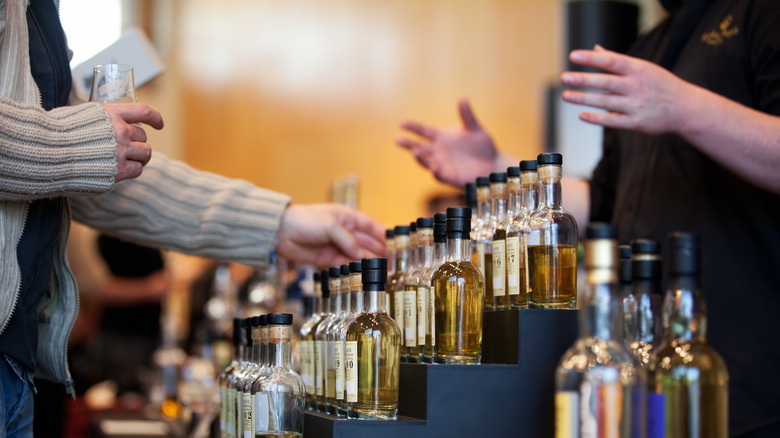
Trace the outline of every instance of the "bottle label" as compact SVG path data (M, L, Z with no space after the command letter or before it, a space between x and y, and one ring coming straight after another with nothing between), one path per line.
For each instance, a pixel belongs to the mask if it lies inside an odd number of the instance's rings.
M323 359L322 342L315 340L314 343L315 376L314 378L315 382L315 396L323 396L323 373L324 369L323 364Z
M575 438L580 436L579 431L579 420L578 416L579 408L579 404L578 393L573 391L560 391L555 393L555 438Z
M235 437L237 411L236 406L236 392L234 388L231 387L227 389L227 417L226 426L230 437Z
M485 268L485 243L479 242L481 243L477 243L477 266L478 270L482 273L484 279L486 273Z
M506 248L506 244L505 240L497 240L492 242L492 257L493 267L492 271L493 275L492 279L493 283L493 293L495 297L506 296L506 289L505 285L506 281L506 263L505 258Z
M647 394L647 438L661 438L665 437L666 420L665 417L666 412L665 399L665 395L662 393L653 393L651 392Z
M519 237L515 236L506 238L506 267L507 291L508 295L520 295L519 278L519 256L520 242Z
M583 436L599 436L616 437L620 436L620 418L622 411L622 384L618 382L602 382L599 386L589 382L581 384L580 393L581 399L579 416L580 420L580 431Z
M325 371L325 383L324 387L326 398L335 399L336 395L336 388L335 384L336 378L335 353L335 343L333 340L324 342L326 350L326 357L324 361Z
M432 347L436 345L436 332L435 309L435 287L432 285L430 289L429 296L429 314L428 318L429 324L429 331L431 339L431 345Z
M405 329L404 338L406 347L417 347L417 302L416 291L412 290L406 290L404 293L404 299L403 303L404 307L404 325Z
M417 293L417 342L418 346L425 346L425 338L428 328L428 289L424 287L419 287Z
M403 346L403 338L405 333L404 328L405 328L404 321L404 298L405 296L404 291L397 291L393 293L394 305L394 318L396 323L401 330L401 341Z
M334 351L335 362L336 372L336 386L335 384L336 398L338 400L344 400L344 382L345 378L344 359L344 342L340 341L336 341Z
M227 433L227 416L228 412L227 403L227 387L220 385L220 431L223 436Z
M313 361L312 357L313 355L311 341L301 339L300 344L301 377L304 382L306 393L310 395L314 394L315 390L313 386L313 374L312 369Z
M349 403L353 403L358 401L358 362L357 341L345 341L345 359L344 363L345 367L345 391L346 401Z
M269 430L269 411L268 394L265 392L259 392L254 395L254 428L255 432L264 432Z
M242 394L243 404L242 411L243 425L242 429L243 433L242 434L243 438L254 438L254 434L253 403L253 398L251 393L246 392Z

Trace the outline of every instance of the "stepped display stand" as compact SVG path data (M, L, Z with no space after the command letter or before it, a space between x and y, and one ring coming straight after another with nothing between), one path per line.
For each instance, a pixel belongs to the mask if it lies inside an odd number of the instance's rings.
M453 365L401 364L398 421L350 420L308 410L305 419L304 438L396 437L413 438L449 436L500 437L535 437L554 436L554 371L562 355L573 343L577 334L576 310L544 310L530 309L523 310L485 311L483 326L483 354L482 365Z

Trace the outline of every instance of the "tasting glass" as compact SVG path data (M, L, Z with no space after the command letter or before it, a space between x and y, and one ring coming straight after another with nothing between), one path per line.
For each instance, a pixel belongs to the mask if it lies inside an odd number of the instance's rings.
M89 100L103 104L110 103L133 103L137 101L135 91L133 72L133 67L129 65L119 64L107 64L103 65L98 65L93 68L93 78Z

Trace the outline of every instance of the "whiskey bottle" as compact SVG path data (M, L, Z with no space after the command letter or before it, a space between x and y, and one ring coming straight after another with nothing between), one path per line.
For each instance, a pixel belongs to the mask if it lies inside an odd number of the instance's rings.
M435 345L434 362L449 364L477 364L481 363L484 278L470 259L470 241L469 236L471 211L466 207L449 207L447 211L447 221L446 225L448 261L442 264L433 275L432 284L435 295Z
M220 404L220 437L225 438L235 438L235 425L233 420L235 405L232 401L229 389L229 382L232 377L241 367L244 360L244 344L242 322L241 318L233 318L233 343L234 349L232 361L223 371L219 376Z
M362 285L361 262L349 262L347 276L348 282L347 286L342 286L342 290L348 290L350 297L350 308L348 313L337 327L337 338L336 353L341 363L337 368L337 415L341 417L346 416L348 408L346 398L345 350L347 333L350 325L360 314L363 308L363 296ZM345 277L342 269L342 279L346 278ZM339 399L339 390L342 396Z
M508 213L508 173L492 173L491 177L491 195L493 211L492 216L494 221L491 252L492 258L492 278L486 277L485 281L492 284L494 309L509 309L509 303L506 282L506 245L507 217L511 217ZM517 175L519 178L519 168L517 168Z
M687 233L674 233L669 236L668 244L669 258L669 280L663 303L663 319L664 333L663 340L651 359L648 369L648 437L726 437L728 433L728 372L720 355L710 347L706 339L706 306L699 287L700 261L700 243L695 235Z
M387 278L387 259L372 258L361 261L363 288L366 300L365 311L357 317L348 329L345 349L346 393L349 418L391 420L397 418L400 369L400 350L401 342L399 326L385 313L385 286Z
M322 300L323 314L320 322L313 327L310 335L310 339L314 344L315 382L315 393L314 400L315 409L320 412L326 412L325 385L326 375L325 377L327 348L324 342L324 332L332 315L330 292L329 274L327 270L320 271L320 280Z
M354 316L353 311L352 304L354 297L351 291L350 280L350 269L348 264L340 265L340 292L342 305L340 317L338 318L331 331L334 344L335 380L335 397L336 401L334 407L335 413L339 416L346 416L344 392L344 337L342 336L345 324L348 324L350 316Z
M268 326L267 365L268 373L254 384L254 437L301 437L303 433L305 401L305 390L302 378L292 369L291 344L293 319L292 314L268 314L267 319Z
M247 374L254 365L253 360L252 348L253 344L252 337L252 317L241 319L241 325L243 336L243 358L238 369L228 378L227 385L229 418L228 422L234 427L228 430L228 436L239 438L242 427L242 404L243 400L239 397L239 389L243 383Z
M324 347L326 348L325 375L325 411L330 414L336 414L337 409L336 386L336 378L337 372L336 365L335 348L336 342L334 332L335 328L344 316L344 310L342 306L341 279L340 281L341 271L339 267L329 267L329 282L331 297L332 314L323 330Z
M528 274L527 239L530 228L530 218L536 207L536 200L538 181L536 160L525 160L520 162L520 192L519 203L515 209L516 213L507 231L507 289L511 308L523 309L528 307L528 297L529 287Z
M477 227L472 229L469 237L473 239L471 244L472 248L472 262L477 267L484 278L488 278L485 263L485 243L489 241L480 239L483 234L482 229L489 224L492 211L491 201L490 184L489 177L478 177L476 180L476 187L479 223ZM490 291L491 295L490 300L492 303L492 287ZM492 234L490 241L492 243Z
M417 218L418 242L419 254L418 258L421 262L409 277L406 287L406 291L414 291L415 302L413 312L416 326L413 333L405 338L409 356L409 362L422 363L422 358L428 324L428 288L421 286L422 276L432 263L433 255L433 217ZM413 346L409 339L413 337L415 341Z
M432 363L433 359L435 342L435 291L432 285L432 278L437 269L444 263L446 256L446 213L435 213L433 219L433 252L432 259L428 267L424 270L419 283L418 296L423 296L426 301L427 308L424 309L426 326L424 336L424 342L421 355L421 359L422 363Z
M479 261L477 265L485 280L484 285L484 310L494 310L495 304L493 286L493 271L492 243L496 225L495 208L495 203L492 194L492 186L500 179L505 185L506 179L505 174L499 173L491 173L488 179L488 198L487 205L483 205L483 208L487 207L487 213L483 212L482 223L479 229L477 244L477 250ZM479 184L478 186L478 196L480 195Z
M399 225L395 227L395 231L396 269L394 273L387 278L387 294L389 295L390 311L389 315L392 317L400 329L404 328L403 309L403 302L404 294L403 283L398 284L402 279L408 268L408 250L410 242L410 230L408 226ZM403 330L401 335L403 339Z
M390 276L396 272L396 257L397 257L395 249L395 233L394 229L387 229L385 234L386 238L385 242L388 261L388 272ZM386 308L388 313L391 317L393 316L391 302L391 297L389 293L386 296Z
M409 261L407 272L400 278L397 288L402 286L404 291L403 299L404 323L402 330L401 360L405 362L416 362L417 356L417 285L419 281L419 275L418 254L419 250L417 222L410 222L410 236Z
M631 269L632 285L631 294L634 298L634 305L629 308L629 313L624 313L626 332L626 342L644 367L650 363L651 353L660 343L661 308L663 297L661 285L662 267L659 243L653 240L639 239L631 242Z
M267 315L259 315L251 318L252 360L252 364L247 370L237 387L237 402L240 407L240 416L241 420L239 427L238 436L245 438L250 438L254 437L254 420L253 383L267 371L265 360L265 351L263 343L267 343Z
M306 387L306 405L307 409L311 410L315 409L313 398L316 392L314 384L315 369L314 354L314 346L312 341L309 336L313 329L322 318L322 303L320 279L320 274L316 271L313 275L314 300L312 316L305 321L300 330L300 346L301 376Z
M618 273L619 293L622 316L623 320L622 325L624 340L629 346L634 339L633 333L635 332L634 328L636 324L633 318L636 316L636 300L633 293L631 269L631 245L618 245Z
M587 239L585 243L586 287L578 314L579 326L579 335L573 346L565 352L555 372L556 393L555 397L556 437L643 437L645 430L646 373L622 339L613 335L620 330L620 304L617 281L618 259L615 228L609 224L593 223L587 228Z
M576 307L577 244L577 225L573 216L562 207L561 190L561 174L562 156L556 153L544 153L537 156L541 201L538 209L533 213L528 238L528 257L530 293L528 305L533 308L549 308L572 309Z
M472 245L476 240L477 235L473 234L480 224L481 219L479 216L477 192L477 187L475 182L467 182L464 187L464 197L466 206L471 209L472 213L471 222L471 235Z

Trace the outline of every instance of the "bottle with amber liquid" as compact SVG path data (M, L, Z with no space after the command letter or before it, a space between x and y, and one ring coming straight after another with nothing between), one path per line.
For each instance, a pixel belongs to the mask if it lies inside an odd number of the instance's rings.
M477 268L470 260L470 247L469 236L471 211L466 207L452 207L447 209L447 241L448 261L442 264L433 275L432 284L435 294L435 345L434 362L448 364L481 364L483 307L484 299L484 278Z
M433 253L431 263L424 271L421 277L418 290L418 296L424 296L426 299L426 306L425 313L426 327L424 337L424 344L422 349L421 358L422 363L432 363L433 359L435 343L435 290L432 284L433 275L436 271L446 260L446 213L435 213L433 219Z
M556 437L645 437L646 373L621 336L620 302L618 282L618 270L617 231L612 225L604 223L593 223L588 227L585 245L586 289L583 293L583 301L578 311L579 331L577 340L564 354L555 372L555 411Z
M573 216L563 208L561 199L562 155L557 153L542 153L537 158L540 193L540 204L538 209L533 213L528 237L528 261L530 292L528 304L530 308L576 309L577 241L577 225Z
M394 320L400 329L404 327L403 299L404 295L403 283L398 284L402 279L408 268L409 257L408 253L410 242L410 231L409 226L399 225L394 228L395 236L394 238L395 242L396 260L395 265L396 269L394 273L388 276L386 293L389 297L389 314ZM403 330L401 335L403 338Z
M485 265L485 256L486 248L489 246L492 252L492 231L483 231L491 222L492 208L490 186L490 181L489 177L478 177L476 180L476 188L479 222L477 227L472 229L470 233L471 243L471 253L472 261L485 279L492 278L492 262L489 268ZM484 294L485 302L491 304L485 309L492 309L493 298L492 291L492 285L488 290L486 284Z
M665 437L728 437L728 388L729 374L721 357L706 341L706 305L699 285L700 265L700 243L698 237L689 233L674 233L669 236L667 247L669 256L669 279L663 302L663 320L664 335L660 345L653 353L648 369L648 438Z
M633 306L624 307L625 333L626 341L643 366L647 366L650 361L652 352L660 343L661 310L663 298L663 291L661 286L662 268L660 246L657 241L646 239L639 239L631 241L631 295L633 299Z
M499 310L510 308L506 277L507 269L507 260L506 241L507 229L511 220L511 212L509 208L509 172L491 174L491 195L493 211L494 225L492 244L492 278L486 278L486 283L492 283L493 295L493 308ZM507 170L512 172L515 187L519 187L519 167L511 167Z
M514 217L507 230L506 246L507 250L507 291L511 308L522 309L528 307L528 272L527 239L530 228L530 218L536 207L538 181L536 160L522 160L520 164L520 191L519 198L516 202Z
M400 354L401 340L399 326L386 314L384 296L387 277L387 261L381 257L361 260L363 288L365 301L364 311L351 323L347 333L345 352L346 395L348 409L347 416L353 419L395 420L397 417L400 377Z

